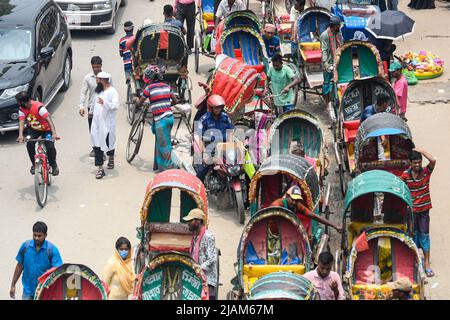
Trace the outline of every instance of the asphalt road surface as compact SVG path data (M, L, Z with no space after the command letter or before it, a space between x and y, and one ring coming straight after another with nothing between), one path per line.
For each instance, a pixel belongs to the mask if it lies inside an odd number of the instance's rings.
M117 141L116 166L114 170L106 170L106 177L99 181L95 179L96 167L88 155L91 149L87 120L78 115L79 95L83 78L90 70L90 58L94 55L100 55L104 61L103 70L112 74L114 85L118 89L122 104L125 100L126 89L121 59L118 54L118 42L123 33L119 30L113 37L100 32L72 32L72 43L74 56L71 88L66 93L58 95L49 107L61 140L57 142L58 160L61 174L52 181L47 206L41 210L35 200L33 178L29 173L30 165L25 147L16 143L17 133L8 133L0 138L0 219L3 232L4 249L0 262L0 299L9 299L9 288L15 265L15 257L21 243L32 236L31 230L33 223L39 220L46 222L49 228L48 237L60 249L64 262L85 264L101 276L104 265L113 252L115 240L120 236L125 236L136 244L136 229L140 224L139 214L147 184L152 177L154 138L147 126L139 155L131 165L125 161L125 148L130 126L127 122L124 105L119 111L117 118ZM431 188L434 207L431 216L432 252L432 265L436 274L427 284L427 297L444 300L450 296L449 263L447 258L449 250L447 237L449 218L447 211L449 207L447 192L450 174L446 167L449 155L448 140L450 133L447 120L450 114L448 105L444 104L410 104L407 115L416 145L429 151L438 157L438 164L433 175ZM404 10L417 21L416 34L398 45L400 53L412 50L429 49L446 58L450 55L448 38L437 38L432 35L443 34L448 13L447 5L437 1L438 9L417 11ZM215 234L217 245L221 250L220 298L225 298L226 292L231 289L230 281L235 275L233 264L236 260L236 250L242 229L232 211L218 211L211 209L210 214L210 229ZM156 22L162 21L162 6L170 1L133 0L124 8L120 8L120 24L132 19L137 27L147 16ZM200 76L193 72L193 56L189 56L194 102L202 92L196 85L197 81L206 79L207 71L213 67L213 60L202 56L200 63ZM322 108L311 105L312 99L305 104L300 100L299 105L317 114L323 121L323 129L329 139L326 118ZM19 280L16 290L17 297L21 297L22 287ZM177 149L178 154L187 158L187 150ZM435 81L447 81L449 76L445 75ZM340 208L340 203L333 203L333 207ZM339 194L336 188L333 194Z

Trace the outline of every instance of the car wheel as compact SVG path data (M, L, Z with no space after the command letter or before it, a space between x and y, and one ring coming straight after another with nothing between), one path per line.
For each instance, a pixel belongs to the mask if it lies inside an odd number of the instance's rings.
M112 28L111 26L110 28L105 30L106 33L109 34L114 34L116 30L117 20L117 9L114 13L112 24Z
M122 0L120 4L120 7L122 7L126 6L128 1L126 0Z
M61 91L63 92L69 89L71 78L71 71L72 67L71 62L71 58L69 54L66 54L66 55L62 72L63 81L64 81L63 85L60 90Z

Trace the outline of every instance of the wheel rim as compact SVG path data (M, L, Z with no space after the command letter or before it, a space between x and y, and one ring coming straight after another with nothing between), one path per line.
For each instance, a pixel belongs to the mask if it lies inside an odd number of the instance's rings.
M71 74L70 59L68 55L66 58L64 74L64 81L66 86L68 86L70 82L70 72Z
M45 205L47 197L47 185L44 181L44 175L43 168L41 164L40 164L36 166L35 175L35 185L36 197L39 205L42 207Z
M140 133L143 128L142 129L140 128L144 126L143 122L139 121L136 125L132 127L132 130L128 139L127 148L126 153L127 159L129 162L133 160L134 156L137 154L139 146L140 146L140 139L142 138Z

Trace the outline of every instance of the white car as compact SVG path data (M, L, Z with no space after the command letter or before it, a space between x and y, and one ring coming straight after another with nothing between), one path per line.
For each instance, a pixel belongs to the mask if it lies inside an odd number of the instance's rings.
M115 33L117 25L117 15L119 7L127 5L127 0L54 0L60 7L66 16L69 29L74 30L104 30L108 33L111 34Z

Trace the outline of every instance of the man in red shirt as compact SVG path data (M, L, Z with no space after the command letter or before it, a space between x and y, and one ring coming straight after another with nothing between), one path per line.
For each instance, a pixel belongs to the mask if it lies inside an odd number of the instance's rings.
M57 138L55 127L50 115L45 106L40 102L31 100L30 94L26 91L23 91L18 93L15 97L19 107L19 135L16 141L20 143L24 142L24 135L25 121L27 124L27 133L32 139L36 139L40 137L45 137L50 136L53 139L45 142L49 164L52 168L52 174L55 176L59 174L59 169L56 162L56 150L54 144L54 142ZM32 166L31 165L30 173L34 175L35 171L34 163L35 151L35 146L36 142L27 142L27 149Z
M300 188L295 185L288 189L286 193L283 197L276 200L270 206L276 206L285 208L290 210L295 213L301 222L306 231L309 236L311 235L312 219L313 219L325 225L333 228L340 232L343 230L326 219L320 216L315 214L310 210L303 204L301 202L303 199L302 193Z
M402 173L402 178L409 187L413 201L414 227L414 240L417 246L422 249L424 253L426 273L428 277L434 276L434 273L430 266L430 248L429 225L430 218L429 215L429 211L432 207L429 186L430 178L436 163L436 159L430 154L422 150L416 148L409 154L410 168ZM422 154L429 162L427 166L423 168L422 165Z

